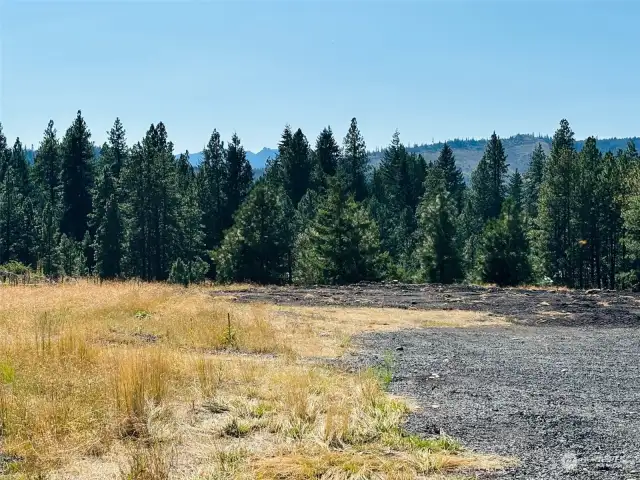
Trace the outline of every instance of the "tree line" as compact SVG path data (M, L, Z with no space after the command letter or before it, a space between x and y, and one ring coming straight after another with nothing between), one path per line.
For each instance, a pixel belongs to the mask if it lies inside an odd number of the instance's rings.
M554 284L578 288L632 288L640 283L640 161L634 142L618 152L600 152L593 137L587 138L581 151L576 151L574 134L565 119L554 134L549 156L539 144L532 154L527 172L510 172L501 139L494 133L487 142L484 153L466 185L450 144L444 143L436 161L427 163L421 155L408 151L396 131L376 168L369 163L366 144L355 117L340 144L329 126L321 131L312 146L301 129L284 128L275 157L269 160L263 176L256 180L237 134L226 144L215 129L210 136L200 165L191 166L188 152L176 156L163 122L150 126L142 140L128 146L124 126L117 118L98 156L81 111L61 139L50 120L31 164L19 139L9 146L0 126L0 264L24 265L49 277L91 275L104 279L133 278L189 284L209 278L222 282L295 283L346 283L395 279L410 282L481 282L501 285Z

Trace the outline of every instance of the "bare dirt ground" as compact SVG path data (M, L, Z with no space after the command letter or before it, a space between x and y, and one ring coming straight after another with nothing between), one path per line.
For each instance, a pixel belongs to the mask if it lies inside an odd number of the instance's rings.
M508 318L511 324L462 328L426 328L366 334L353 341L359 346L343 359L349 368L381 363L385 352L392 352L395 359L391 391L414 399L420 408L408 421L410 430L427 435L442 433L451 434L469 447L479 451L517 457L521 462L519 466L484 478L535 479L573 478L578 479L640 479L640 375L637 370L640 357L640 297L634 294L486 288L461 286L446 287L417 285L376 284L345 287L294 288L290 287L259 287L216 294L233 296L239 301L258 301L287 305L392 307L413 309L468 310L487 312Z

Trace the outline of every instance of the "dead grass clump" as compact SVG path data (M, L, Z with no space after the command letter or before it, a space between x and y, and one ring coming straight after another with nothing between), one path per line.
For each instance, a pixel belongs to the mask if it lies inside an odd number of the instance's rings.
M141 437L146 435L150 411L159 406L165 398L170 387L171 377L170 355L160 350L134 350L115 360L115 377L113 381L114 396L117 409L124 415L121 432L122 436Z
M120 473L121 480L168 480L172 469L174 453L170 451L165 447L160 444L154 444L144 447L137 445L129 455L128 464L125 468L121 468Z

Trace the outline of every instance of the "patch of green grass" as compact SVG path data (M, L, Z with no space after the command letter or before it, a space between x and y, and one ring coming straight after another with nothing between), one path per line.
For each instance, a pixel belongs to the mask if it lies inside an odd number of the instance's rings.
M256 418L261 418L270 412L274 411L274 407L272 404L265 402L260 402L260 403L251 409L251 415Z
M373 373L378 379L383 388L387 390L391 383L393 379L393 372L395 364L395 359L394 354L387 350L384 355L382 365L379 365L372 368Z
M249 424L239 421L235 417L224 427L223 431L224 435L230 437L239 438L247 436L251 432L252 428Z
M0 362L0 383L7 384L11 384L15 382L15 369L10 363L6 362Z
M434 438L424 438L417 435L409 433L401 429L395 429L384 436L384 441L390 448L416 450L434 452L458 452L462 450L462 445L451 437L444 435Z

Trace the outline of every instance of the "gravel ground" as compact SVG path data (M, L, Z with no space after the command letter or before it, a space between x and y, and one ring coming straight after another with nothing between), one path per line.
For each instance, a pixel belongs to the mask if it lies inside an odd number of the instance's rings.
M640 479L640 296L610 292L564 292L455 286L449 287L387 284L329 288L268 287L229 292L240 301L262 301L298 305L389 306L402 308L479 310L505 316L514 324L504 327L483 327L462 329L436 328L364 335L357 340L361 348L343 360L351 367L381 363L385 352L392 352L395 358L392 392L414 399L421 408L408 419L408 429L426 435L445 433L457 438L466 446L480 451L518 457L520 466L495 474L477 474L482 478L517 479Z
M396 358L391 391L414 399L421 408L408 421L409 430L426 435L445 433L457 438L466 446L479 451L517 457L522 461L519 467L483 478L536 479L575 478L580 479L640 479L640 381L637 368L640 351L640 331L627 329L598 329L555 327L543 328L515 326L472 329L432 329L368 335L360 338L363 349L348 362L356 365L382 361L382 352L391 350Z
M385 284L362 284L339 287L252 287L242 290L214 293L218 295L228 295L245 302L265 302L289 305L297 305L390 307L414 309L467 310L487 312L507 317L514 323L525 325L550 325L616 327L640 327L640 294L635 294L592 290L588 291L558 291L534 289L508 289L467 286L409 285L389 283Z

